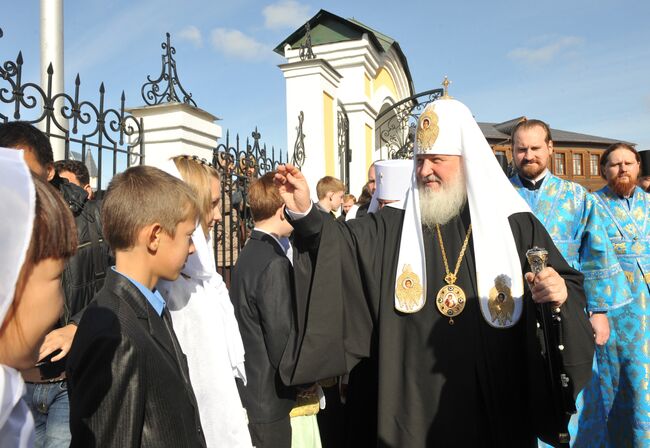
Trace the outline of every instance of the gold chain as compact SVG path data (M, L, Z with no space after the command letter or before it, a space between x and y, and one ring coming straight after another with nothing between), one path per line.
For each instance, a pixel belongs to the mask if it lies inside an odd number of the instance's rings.
M450 272L447 259L446 252L444 246L440 229L440 225L436 224L436 227L443 259L444 264L446 271L445 281L449 284L453 284L456 282L457 276L460 266L462 260L468 245L472 229L472 225L470 224L461 250L453 273Z

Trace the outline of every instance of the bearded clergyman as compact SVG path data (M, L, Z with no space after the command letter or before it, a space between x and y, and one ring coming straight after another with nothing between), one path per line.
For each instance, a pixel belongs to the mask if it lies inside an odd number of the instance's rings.
M553 143L550 128L544 121L533 119L523 119L512 130L512 159L517 172L510 180L517 191L528 204L535 215L545 227L569 265L584 275L584 287L587 300L587 309L597 345L601 347L606 344L610 331L607 315L608 311L624 306L633 300L626 278L607 235L605 225L605 213L595 197L579 184L562 179L550 173L549 168L553 150ZM570 430L573 447L594 447L605 446L607 437L607 417L601 392L600 371L605 372L603 380L607 382L607 368L601 369L594 358L592 379L577 399L577 413L571 419Z
M650 339L650 222L650 196L637 186L641 159L638 152L630 145L623 143L612 144L605 150L600 159L601 175L607 180L607 185L596 192L596 196L607 212L607 232L629 283L633 299L631 303L608 312L610 327L610 340L603 350L598 350L598 363L602 365L601 376L608 375L603 382L603 395L608 416L607 427L610 447L650 447L650 359L649 349Z
M417 127L412 182L402 210L388 206L365 219L343 223L325 222L310 202L307 183L299 170L289 165L280 168L276 176L297 241L310 246L312 269L296 267L297 281L305 271L311 275L309 293L298 297L297 345L284 351L288 361L280 372L285 382L303 383L348 372L359 359L374 355L378 360L377 446L394 448L443 447L534 447L538 437L553 443L557 430L538 340L536 303L550 302L560 311L563 342L562 361L573 398L590 378L594 349L593 336L586 314L582 275L567 265L544 228L507 180L467 106L447 97L429 104L420 116ZM531 273L525 253L535 246L548 251L548 266L536 274Z

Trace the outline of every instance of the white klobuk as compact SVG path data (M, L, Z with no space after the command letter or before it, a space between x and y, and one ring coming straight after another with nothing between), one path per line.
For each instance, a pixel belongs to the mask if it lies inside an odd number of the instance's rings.
M379 201L397 201L386 204L390 207L404 209L404 200L411 186L414 166L412 160L383 160L375 163L375 169L376 189L369 207L369 213L375 213L379 208Z
M513 188L503 172L469 109L459 101L444 97L428 105L419 118L414 153L414 164L420 155L454 155L462 157L471 221L477 284L481 311L486 321L493 327L508 328L516 324L522 314L524 287L521 263L508 218L517 212L530 212L529 207ZM427 281L419 198L419 188L414 169L412 181L406 200L396 280L395 306L398 310L409 313L417 312L423 307L427 296ZM495 319L490 311L490 299L505 293L513 308L505 319ZM406 307L400 301L396 294L400 286L414 288L416 297ZM402 276L405 269L411 269L412 275Z

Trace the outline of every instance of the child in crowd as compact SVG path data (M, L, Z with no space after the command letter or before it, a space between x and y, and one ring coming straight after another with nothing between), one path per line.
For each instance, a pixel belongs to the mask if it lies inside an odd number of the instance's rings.
M239 378L246 384L244 364L244 348L226 286L216 269L211 235L214 227L221 219L221 191L219 174L211 165L195 157L177 156L160 168L183 180L194 190L201 212L199 224L192 237L196 250L188 259L178 279L174 281L159 280L158 289L166 299L173 321L173 326L181 347L187 356L191 382L196 395L208 447L252 448L245 414L235 380Z
M297 388L283 385L279 374L280 362L286 351L290 351L290 336L294 328L293 306L295 291L293 282L292 249L288 238L293 229L283 214L283 203L273 179L275 173L271 172L254 181L250 188L248 198L255 225L250 238L241 252L234 268L230 293L246 350L246 369L248 381L246 386L238 379L242 400L248 412L250 430L254 445L258 448L285 448L300 446L321 447L314 413L318 412L318 400L311 406L312 414L308 416L303 412L296 413L297 418L302 420L299 431L293 430L290 414L296 403ZM304 424L306 419L311 422L311 426Z
M335 213L340 208L346 188L342 181L331 176L325 176L318 181L316 189L318 200L316 207L323 212L335 219L336 217Z
M345 194L342 200L341 213L337 219L339 221L344 222L346 219L346 215L355 204L356 200L355 196L351 194Z
M69 383L71 447L128 447L151 446L193 447L206 445L186 362L173 330L169 312L163 296L154 288L160 278L171 281L177 279L188 257L194 250L192 238L200 212L193 192L187 184L160 170L149 166L136 166L116 175L109 184L102 210L104 236L115 254L117 264L107 274L104 286L85 311L71 348L66 370Z
M0 165L3 169L3 174L0 178L0 214L3 218L0 225L0 447L32 447L34 442L34 421L28 406L21 398L24 394L25 386L17 369L33 367L37 360L38 350L45 336L51 329L61 314L63 303L63 296L60 283L65 260L76 251L77 241L73 217L62 197L43 180L31 175L23 159L22 151L0 149Z

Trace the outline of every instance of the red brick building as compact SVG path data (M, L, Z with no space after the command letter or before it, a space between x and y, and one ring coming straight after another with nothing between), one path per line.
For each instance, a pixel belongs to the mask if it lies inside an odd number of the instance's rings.
M591 191L599 190L606 182L599 175L599 160L604 150L611 144L621 141L613 139L572 132L551 128L554 151L552 157L551 170L556 176L579 183ZM488 142L496 154L504 154L509 162L512 158L510 135L513 128L523 117L519 117L502 123L478 123Z

